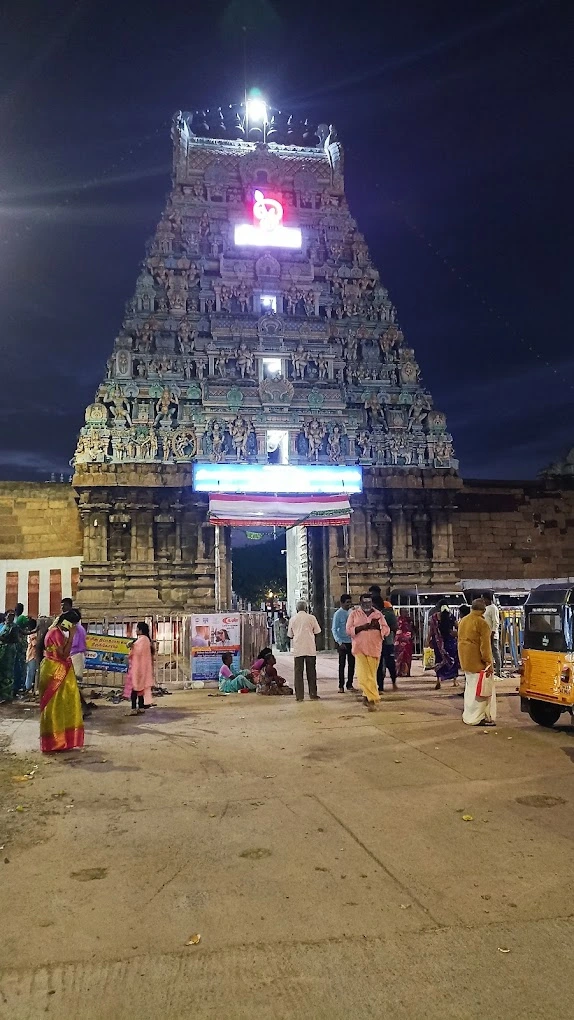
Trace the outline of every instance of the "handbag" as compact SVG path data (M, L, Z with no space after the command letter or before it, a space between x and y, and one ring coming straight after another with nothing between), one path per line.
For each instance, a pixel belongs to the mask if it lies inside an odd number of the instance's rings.
M433 669L435 665L435 659L434 650L430 647L424 647L423 652L423 667L424 671Z
M476 697L489 698L492 696L494 690L495 678L492 672L488 673L484 670L479 672L476 691Z

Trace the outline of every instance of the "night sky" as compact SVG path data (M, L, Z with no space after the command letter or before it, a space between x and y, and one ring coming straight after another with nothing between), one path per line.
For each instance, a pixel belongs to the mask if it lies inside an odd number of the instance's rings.
M245 84L242 24L246 24L248 86L259 86L274 107L336 124L346 151L346 185L351 208L366 238L437 407L446 412L464 477L530 478L574 444L572 323L573 276L572 5L554 2L508 3L396 0L390 3L320 3L254 0L132 3L121 0L7 0L0 21L0 478L45 479L52 472L67 472L84 411L101 379L149 237L156 226L170 185L170 119L175 110L240 102Z

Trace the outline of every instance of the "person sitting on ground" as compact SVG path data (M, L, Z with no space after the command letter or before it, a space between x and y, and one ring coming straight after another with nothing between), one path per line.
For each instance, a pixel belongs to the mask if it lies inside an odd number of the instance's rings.
M279 676L275 667L276 660L271 651L265 657L264 666L259 675L259 680L257 688L257 693L265 695L293 695L293 688L287 685L285 679Z
M253 682L251 674L247 669L233 671L233 656L231 652L226 652L221 655L222 663L219 672L219 691L224 694L231 693L237 693L242 690L246 689L250 691L256 691L256 684Z
M265 658L272 652L272 648L265 646L258 654L251 666L250 671L253 681L258 684L259 675L260 675L265 665Z

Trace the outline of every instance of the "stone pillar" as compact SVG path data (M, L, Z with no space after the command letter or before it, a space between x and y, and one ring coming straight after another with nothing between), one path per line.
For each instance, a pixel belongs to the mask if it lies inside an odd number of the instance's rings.
M392 548L391 575L390 579L393 586L410 586L418 582L418 571L417 564L413 556L412 531L412 515L413 507L394 504L389 507L392 525Z
M390 532L391 518L385 510L378 510L373 513L372 520L376 536L376 545L374 550L374 554L377 560L380 573L381 569L388 571L391 558L391 537Z
M108 559L109 535L109 512L105 510L90 510L82 513L83 522L84 554L84 564L95 563L106 563Z
M152 563L154 558L153 517L153 513L150 509L149 511L138 511L132 515L131 536L131 545L130 558L132 563Z
M124 512L114 512L109 515L109 545L110 559L112 562L121 563L129 562L131 550L131 516Z
M431 578L432 584L441 586L455 584L457 577L454 550L453 531L450 510L442 508L433 508L431 520L432 542L432 557Z
M154 516L154 520L156 527L156 561L165 563L170 562L173 558L173 536L175 519L173 514L169 513L159 513Z

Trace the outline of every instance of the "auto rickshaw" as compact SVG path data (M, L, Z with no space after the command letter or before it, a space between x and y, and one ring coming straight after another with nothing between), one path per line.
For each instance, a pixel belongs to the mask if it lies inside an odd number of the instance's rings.
M525 621L520 688L521 710L528 713L534 722L540 725L550 727L555 724L563 712L571 713L574 702L574 680L573 623L574 587L564 583L547 583L539 586L532 590L525 604Z

